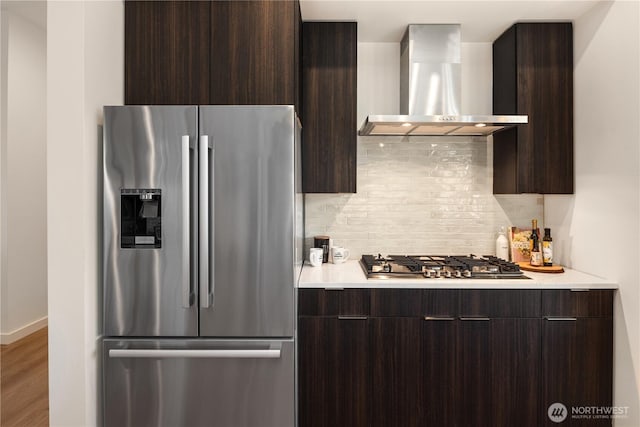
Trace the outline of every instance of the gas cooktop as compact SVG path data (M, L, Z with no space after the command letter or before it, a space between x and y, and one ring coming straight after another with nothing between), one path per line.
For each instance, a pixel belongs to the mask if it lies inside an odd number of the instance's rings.
M522 272L518 265L490 255L480 256L473 255L463 256L415 255L388 255L384 257L378 253L378 256L370 255L363 255L361 259L360 264L368 278L444 278L501 279L505 278L514 279L529 279Z

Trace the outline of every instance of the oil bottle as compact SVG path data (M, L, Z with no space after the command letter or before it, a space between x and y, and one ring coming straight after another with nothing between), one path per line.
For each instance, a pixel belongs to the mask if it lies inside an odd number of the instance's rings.
M546 266L553 266L553 245L552 238L550 232L550 228L544 228L545 233L543 239L542 245L542 249L543 265Z

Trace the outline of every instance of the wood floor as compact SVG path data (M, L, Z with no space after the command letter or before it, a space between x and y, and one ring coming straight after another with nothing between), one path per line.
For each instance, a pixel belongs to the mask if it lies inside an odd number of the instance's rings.
M0 426L5 427L21 426L25 427L48 426L49 422L48 391L48 329L44 328L12 344L0 346Z

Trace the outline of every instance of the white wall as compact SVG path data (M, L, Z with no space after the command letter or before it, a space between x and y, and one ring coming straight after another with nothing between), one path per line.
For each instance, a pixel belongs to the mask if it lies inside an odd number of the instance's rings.
M619 2L601 4L574 22L575 148L575 196L545 196L545 220L554 232L555 252L559 262L582 271L617 280L620 286L615 306L614 405L629 407L629 417L617 420L616 426L640 426L640 287L639 283L640 239L640 65L640 8L638 2Z
M311 240L314 235L330 235L337 245L349 247L353 258L365 253L469 253L494 254L496 233L500 226L514 225L527 226L532 218L539 218L542 227L543 197L535 195L493 196L492 191L492 143L483 138L459 137L412 137L410 141L402 137L358 137L357 194L306 194L306 234ZM399 43L358 43L358 126L370 114L399 114ZM461 47L462 63L462 108L466 114L490 114L492 109L492 48L490 43L463 43Z
M1 230L0 235L2 253L0 261L0 343L7 344L23 337L45 325L47 313L46 192L46 30L3 6L2 15L2 141L0 171Z
M8 15L3 9L0 3L0 333L1 333L5 315L4 302L7 298L7 270L6 225L6 178L7 166L6 168L7 128L7 89L8 85L7 81L8 57Z
M91 426L98 422L98 342L101 326L99 319L101 254L99 250L101 191L101 144L98 127L102 122L102 105L123 104L124 16L122 2L116 1L69 2L53 1L48 4L47 127L48 148L47 157L48 196L49 310L49 388L50 422L51 426Z

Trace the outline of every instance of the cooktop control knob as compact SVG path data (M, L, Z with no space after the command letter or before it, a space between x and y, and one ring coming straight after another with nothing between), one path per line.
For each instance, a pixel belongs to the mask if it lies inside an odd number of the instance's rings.
M462 276L462 272L460 270L456 270L454 273L455 278L461 278Z
M463 272L463 276L467 278L471 278L472 276L471 271L469 270L464 270Z
M447 278L451 278L452 276L451 271L447 270L445 271L444 272L444 276Z

